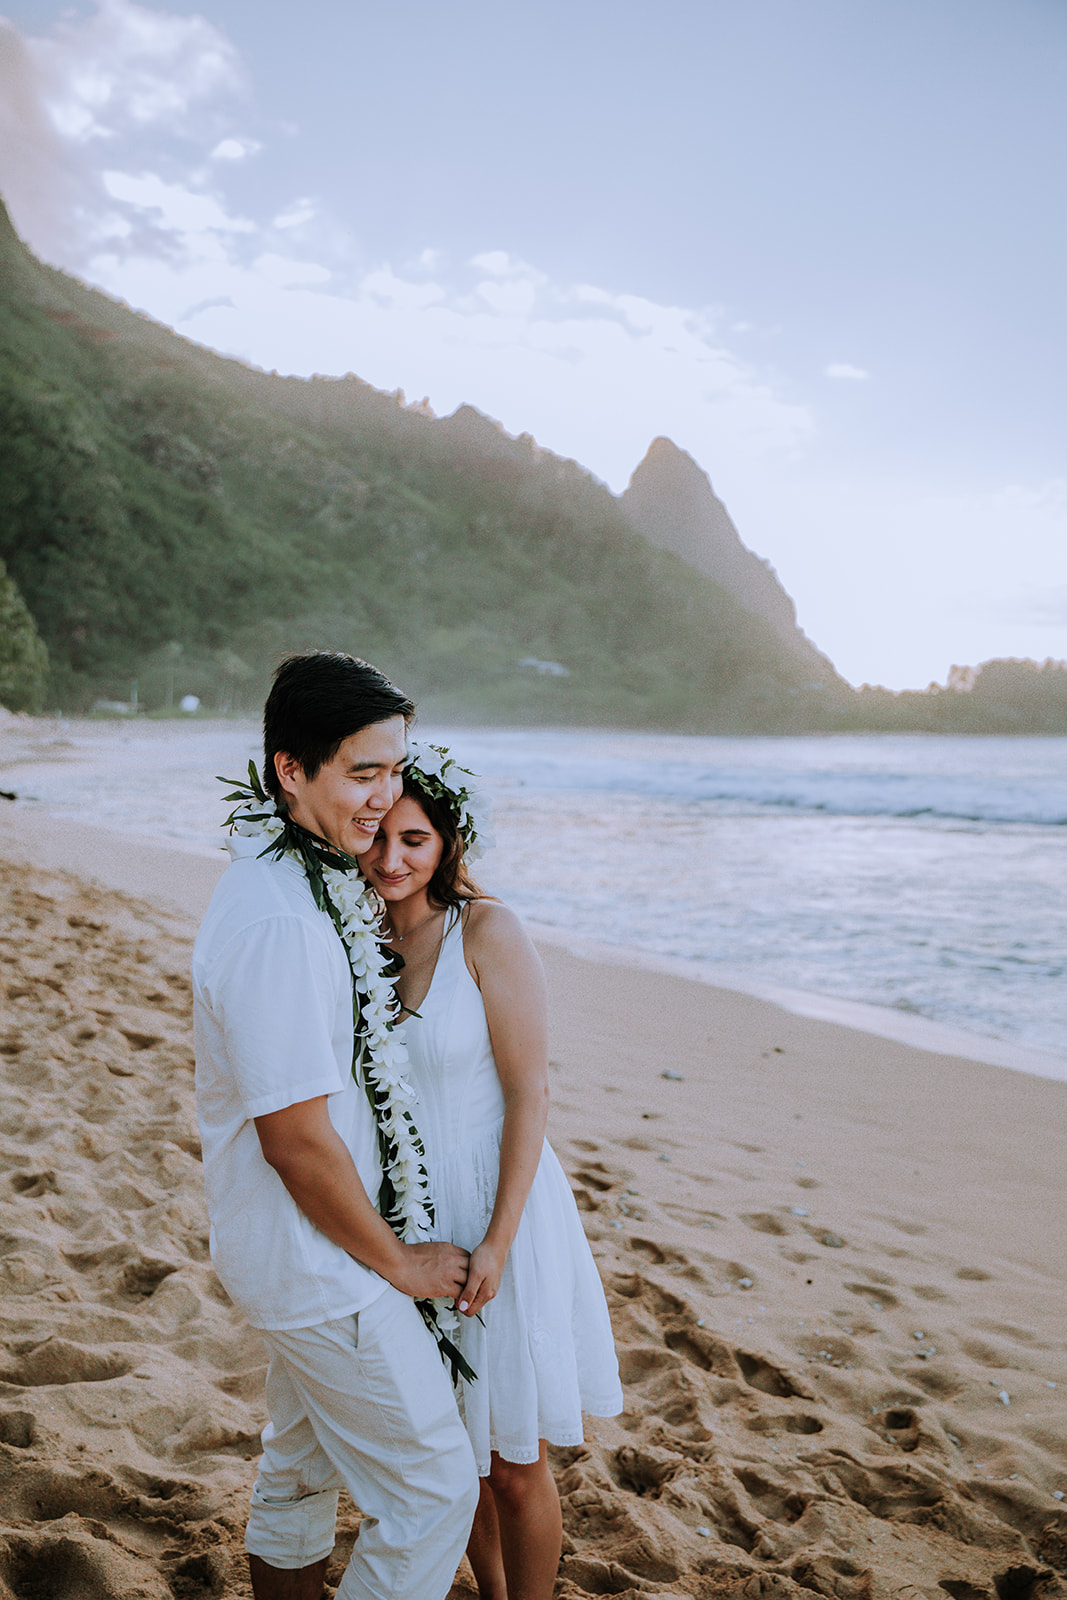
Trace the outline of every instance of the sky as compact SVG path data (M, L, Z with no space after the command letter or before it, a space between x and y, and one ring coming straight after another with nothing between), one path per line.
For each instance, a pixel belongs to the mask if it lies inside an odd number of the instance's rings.
M463 402L583 465L620 494L654 437L667 435L706 471L748 546L774 565L806 631L849 681L915 689L993 657L1067 658L1067 6L1064 0L566 0L383 4L378 0L168 0L0 0L0 192L22 237L37 254L213 349L286 374L354 374L445 416Z

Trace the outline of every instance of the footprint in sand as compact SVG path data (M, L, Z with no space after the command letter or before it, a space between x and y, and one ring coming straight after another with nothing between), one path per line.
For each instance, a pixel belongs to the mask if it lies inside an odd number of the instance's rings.
M844 1288L855 1295L862 1297L877 1310L892 1309L899 1304L898 1298L882 1285L859 1282L845 1282Z
M629 1274L614 1273L605 1276L605 1286L609 1293L613 1293L628 1301L639 1299L647 1305L659 1316L686 1314L689 1309L684 1299L662 1288L637 1272Z
M824 1431L824 1423L818 1418L806 1413L783 1413L773 1414L761 1412L749 1419L746 1425L750 1431L773 1436L792 1435L808 1436L818 1434Z
M741 1468L735 1475L761 1516L780 1524L788 1526L799 1520L811 1502L810 1498L767 1472Z
M686 1467L686 1462L683 1456L665 1451L626 1445L619 1448L609 1460L609 1468L618 1486L640 1497L658 1498L667 1483Z
M29 1449L36 1443L38 1437L36 1421L31 1412L17 1410L13 1411L0 1412L0 1442L16 1449Z
M101 1383L126 1375L135 1363L116 1353L82 1346L58 1337L45 1339L11 1364L6 1364L0 1374L0 1380L23 1387L39 1387L85 1383Z
M7 1532L0 1556L0 1581L10 1596L73 1597L97 1600L173 1600L174 1590L152 1568L130 1556L112 1542L99 1539L84 1530L78 1516L71 1515L68 1528L57 1525L48 1533Z
M124 1242L86 1250L68 1250L63 1253L71 1265L96 1285L105 1301L119 1302L138 1301L150 1298L165 1279L180 1269L180 1264L160 1257L148 1257L132 1246Z
M655 1266L668 1266L681 1269L691 1273L692 1269L689 1258L682 1252L671 1246L662 1246L649 1239L633 1236L627 1241L629 1249Z
M735 1349L734 1357L745 1382L749 1387L765 1394L780 1397L796 1397L810 1400L814 1397L801 1382L762 1356Z
M743 1214L740 1219L751 1230L776 1237L787 1237L789 1230L780 1219L769 1212Z
M599 1193L606 1193L616 1186L621 1179L609 1173L607 1168L601 1163L591 1163L575 1170L575 1178L583 1184Z
M59 1184L55 1171L49 1169L44 1171L34 1171L11 1174L9 1182L14 1193L29 1198L39 1198L45 1194L59 1194Z
M672 1220L691 1228L710 1229L717 1223L723 1223L726 1219L719 1213L696 1208L669 1201L662 1201L660 1208Z
M913 1452L919 1444L921 1433L921 1426L918 1413L909 1408L889 1409L872 1419L869 1426L906 1452Z
M630 1344L618 1350L620 1377L624 1387L636 1386L666 1370L676 1371L681 1365L679 1357L672 1351L658 1346Z

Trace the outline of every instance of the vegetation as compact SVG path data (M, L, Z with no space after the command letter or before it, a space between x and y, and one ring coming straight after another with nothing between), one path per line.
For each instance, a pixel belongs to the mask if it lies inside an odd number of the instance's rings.
M893 692L865 686L854 694L851 706L842 715L839 726L846 729L953 734L1067 734L1067 662L1051 660L1039 664L1031 660L997 659L975 668L952 668L946 686L932 684L925 692Z
M4 563L0 560L0 705L12 710L38 711L43 703L48 669L48 653L38 633L32 617L17 587L8 575Z
M634 533L611 493L577 465L540 450L527 435L514 440L469 407L441 421L353 378L282 379L215 356L28 255L0 207L0 556L7 566L2 653L15 677L0 679L0 701L86 710L100 699L164 711L192 693L212 712L255 710L278 656L290 648L345 648L375 660L433 714L490 720L607 723L714 731L789 731L860 726L926 726L973 731L1016 717L1015 688L995 690L986 667L964 693L906 697L850 689L823 658L799 656L722 588ZM1040 678L1045 720L1065 717L1053 672Z
M344 647L370 657L437 710L497 717L711 727L804 723L808 704L841 686L827 663L823 683L808 684L769 630L718 587L634 534L610 492L579 468L508 436L469 408L440 422L354 379L301 381L268 376L200 349L28 256L3 217L0 227L0 550L50 651L49 699L74 709L105 697L161 708L192 692L210 709L244 709L258 702L273 661L289 647Z

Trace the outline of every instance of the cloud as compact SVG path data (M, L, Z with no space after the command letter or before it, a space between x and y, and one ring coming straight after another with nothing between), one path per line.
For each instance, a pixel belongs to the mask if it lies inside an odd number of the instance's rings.
M63 17L49 36L27 41L45 83L47 109L60 133L78 142L113 138L124 131L166 123L171 131L193 131L187 125L193 106L221 91L232 94L243 82L236 51L222 33L199 15L179 16L137 5L133 0L99 0L97 13L89 19Z
M634 297L552 283L545 274L471 280L469 267L453 277L376 266L339 291L337 273L328 284L267 276L258 262L243 268L231 252L225 268L205 260L199 270L177 269L171 262L143 263L131 287L131 263L125 262L113 286L192 339L282 372L336 374L351 370L380 388L428 396L438 415L469 401L500 420L511 432L530 431L547 447L575 457L620 490L653 436L665 432L707 465L728 460L737 471L802 451L815 426L808 410L780 393L776 385L717 341L707 316ZM108 263L98 260L95 277L108 280ZM185 308L211 299L194 312Z
M246 138L229 137L219 141L210 154L210 160L242 161L259 152L262 146L258 141Z
M224 125L245 88L237 54L222 32L199 16L175 16L124 0L101 0L89 18L65 14L44 37L22 37L12 25L0 19L0 188L17 229L43 258L71 270L83 272L94 253L107 246L117 257L128 251L169 250L175 231L163 209L120 194L113 177L179 169L188 181L189 156L176 162L176 150L212 152L238 143L250 154L254 143L226 133Z
M824 376L834 380L867 381L870 376L869 372L861 368L848 363L831 362L824 369Z
M257 258L253 265L253 272L265 281L283 289L298 285L308 285L328 282L331 276L328 270L316 263L299 261L271 252L266 252Z
M317 213L315 204L309 198L301 198L292 203L287 209L277 214L273 220L273 227L285 230L301 227L315 219Z
M438 414L472 402L514 431L531 431L548 447L577 458L619 489L655 435L668 434L700 461L743 465L792 457L813 434L813 417L772 378L732 351L716 310L668 305L616 287L555 282L537 266L495 246L451 267L431 240L420 258L395 269L384 259L356 269L357 252L344 225L312 196L274 202L264 221L254 222L227 199L226 177L261 147L244 132L242 64L223 32L199 15L177 16L126 0L99 0L91 17L65 16L45 37L22 39L11 27L0 29L0 83L17 91L0 127L16 153L0 157L0 185L10 197L13 220L35 250L200 342L264 367L297 374L355 372L380 388L429 396Z
M524 274L528 270L523 263L513 259L508 253L502 250L494 250L477 254L471 257L471 264L482 271L501 278Z
M102 176L106 192L137 212L149 216L153 225L172 233L195 237L206 232L252 232L253 224L246 219L230 216L218 198L194 191L183 185L167 183L154 174L135 175L105 170Z

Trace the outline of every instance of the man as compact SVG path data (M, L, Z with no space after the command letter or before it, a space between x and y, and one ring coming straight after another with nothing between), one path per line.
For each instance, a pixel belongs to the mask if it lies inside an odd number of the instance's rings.
M447 1243L404 1245L375 1209L381 1171L374 1117L364 1087L353 1079L352 969L329 913L317 907L304 866L296 856L262 857L263 839L237 840L236 856L217 887L197 938L193 960L197 1085L213 1262L234 1303L262 1333L270 1357L265 1391L269 1418L245 1539L256 1600L321 1600L326 1562L332 1550L339 1487L345 1487L366 1516L337 1600L444 1600L462 1555L479 1493L473 1458L447 1373L414 1300L457 1296L467 1277L468 1253ZM264 711L265 786L296 824L352 857L365 853L400 789L412 703L373 667L350 656L317 652L287 659L278 670Z

